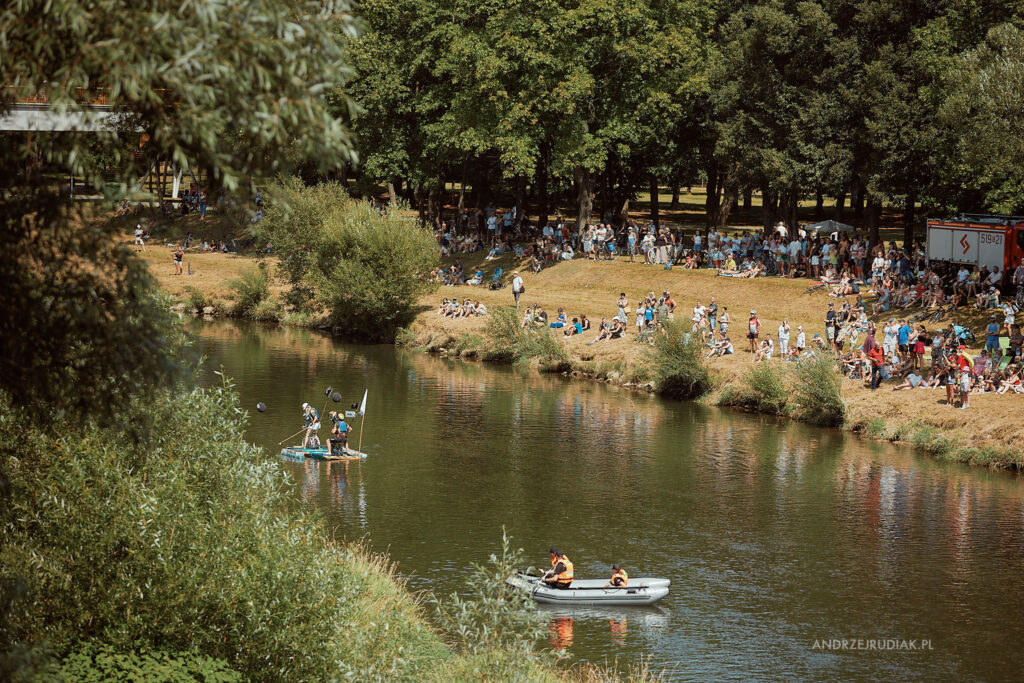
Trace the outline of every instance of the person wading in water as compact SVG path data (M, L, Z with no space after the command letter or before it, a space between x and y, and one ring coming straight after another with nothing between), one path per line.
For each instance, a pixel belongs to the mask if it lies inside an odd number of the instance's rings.
M320 420L318 412L315 408L307 403L302 404L304 423L306 429L306 433L303 442L302 447L319 447L320 443L316 433L320 427Z

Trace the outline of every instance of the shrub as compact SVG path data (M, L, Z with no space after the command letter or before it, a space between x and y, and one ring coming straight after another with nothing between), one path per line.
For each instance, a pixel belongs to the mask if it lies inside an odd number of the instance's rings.
M781 373L774 364L766 362L757 363L746 373L744 380L749 391L749 405L761 412L773 414L779 414L785 409L789 396L789 392L782 378Z
M549 328L522 328L516 309L508 306L499 306L489 314L485 328L487 347L485 359L490 361L512 363L522 370L536 360L549 369L559 370L568 368L568 353Z
M251 315L254 311L269 295L269 277L264 263L260 263L258 267L247 268L239 277L228 282L228 286L235 294L235 303L234 314L241 316Z
M249 311L248 316L255 320L267 322L275 322L280 321L285 314L283 303L274 299L264 299Z
M201 313L204 307L210 305L209 301L201 291L192 286L188 286L186 290L188 294L188 306L195 312Z
M461 355L474 355L483 348L485 344L484 340L480 335L473 333L468 333L456 339L455 346L455 350Z
M413 305L420 295L435 286L428 278L438 259L437 244L431 232L400 212L378 215L369 203L353 200L342 185L331 182L309 188L296 179L269 187L267 217L256 225L260 243L272 243L275 255L280 259L281 271L291 287L290 302L303 310L323 310L330 324L344 329L349 336L368 341L393 340L399 328L408 324L413 316Z
M886 437L887 427L885 420L880 417L875 417L868 421L868 422L865 426L865 434L874 438L882 438Z
M841 379L836 371L833 358L827 354L816 354L809 358L802 359L796 364L794 394L797 415L804 421L824 426L840 426L845 418L845 403L841 394Z
M368 563L359 549L330 542L315 508L300 507L280 466L259 449L241 441L246 418L229 386L205 390L158 394L154 401L130 407L129 422L148 414L154 436L143 446L129 433L83 425L41 434L30 417L0 396L0 470L9 475L9 488L0 511L0 586L23 578L26 591L0 637L26 647L50 642L57 651L68 651L86 635L120 653L160 650L184 653L194 648L208 658L223 660L247 680L327 680L347 676L362 680L385 677L391 667L401 667L403 677L416 678L418 666L444 655L444 648L421 617L419 608L393 579Z
M509 538L503 529L502 552L500 556L492 554L486 565L474 565L467 582L468 598L456 592L442 599L433 599L437 624L455 643L456 649L462 654L477 655L499 652L510 661L523 663L540 661L547 658L536 650L536 644L543 634L544 617L536 611L529 592L506 584L506 578L526 566L522 549L513 549Z
M160 682L184 682L201 680L207 683L231 683L242 680L241 674L230 669L225 661L206 657L194 649L184 652L151 651L146 649L121 651L111 647L83 644L62 659L56 680L71 681L93 681L138 680Z
M669 321L662 332L654 332L653 345L648 353L650 362L654 369L656 389L658 393L671 398L686 399L698 397L711 389L712 383L709 369L701 353L701 348L689 333L685 332L681 324Z

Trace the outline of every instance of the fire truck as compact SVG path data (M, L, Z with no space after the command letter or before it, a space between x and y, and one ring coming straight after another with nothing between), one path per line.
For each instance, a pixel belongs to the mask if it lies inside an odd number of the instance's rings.
M1010 284L1013 272L1024 257L1024 216L1013 216L978 214L965 214L949 219L927 219L927 256L930 261L972 265L979 269L983 266L999 268L1004 277L1004 285Z

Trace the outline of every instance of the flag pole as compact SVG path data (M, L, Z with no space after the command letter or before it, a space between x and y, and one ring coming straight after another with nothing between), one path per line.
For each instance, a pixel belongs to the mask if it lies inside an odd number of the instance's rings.
M360 419L361 417L360 426L359 441L357 450L361 455L361 442L363 434L364 428L365 415L367 394L368 394L368 389L364 391L364 397L360 407Z

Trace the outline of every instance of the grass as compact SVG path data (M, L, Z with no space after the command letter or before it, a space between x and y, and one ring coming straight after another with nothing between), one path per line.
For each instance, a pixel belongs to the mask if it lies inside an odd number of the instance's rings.
M679 306L676 317L685 320L697 299L707 304L713 295L730 314L737 355L708 360L708 368L717 388L709 401L732 406L746 392L744 377L751 366L742 333L749 310L757 310L764 330L774 332L784 317L794 329L801 324L808 337L823 332L824 313L830 300L825 291L804 294L808 280L772 278L749 280L716 277L713 272L633 264L623 257L611 262L573 261L554 264L533 275L525 262L508 255L486 262L482 252L458 256L468 271L480 264L489 278L495 267L522 272L527 289L521 304L539 303L551 313L563 306L570 317L585 314L597 326L602 317L614 316L618 294L626 291L631 307L648 292L670 291ZM912 425L921 422L934 426L954 444L958 460L993 466L1024 467L1024 456L1015 445L1024 440L1024 424L1017 417L1024 404L1023 396L974 396L969 412L950 409L938 389L891 393L884 387L872 393L859 383L842 380L840 390L845 406L845 424L873 436L866 428L874 419L885 419L888 440L911 443ZM569 338L559 336L551 340L565 351L565 359L546 367L585 376L619 374L618 382L641 385L653 380L656 373L630 331L625 338L589 344L597 334L593 331ZM169 249L152 245L142 255L163 289L180 300L188 300L187 286L199 291L204 301L217 302L232 298L227 284L252 264L252 257L220 254L188 254L194 275L174 277ZM489 317L456 320L434 317L440 291L421 296L418 316L402 336L403 346L434 349L459 347L462 352L475 344L458 340L469 334L487 338L484 329ZM510 288L491 290L486 287L463 288L461 293L480 300L492 311L513 304ZM973 309L958 312L956 319L980 332L987 315ZM312 316L285 312L282 323L314 327L318 321ZM277 281L272 261L269 265L271 299L282 299L283 286ZM925 323L931 329L950 324L948 313L935 323ZM227 231L229 227L212 224L210 234ZM482 357L495 354L491 347ZM131 243L127 231L123 241Z

